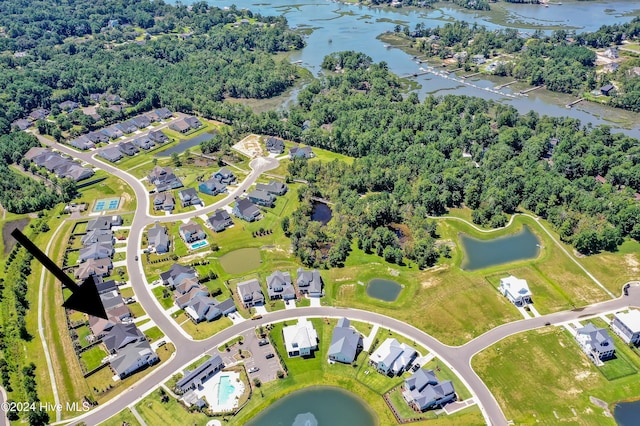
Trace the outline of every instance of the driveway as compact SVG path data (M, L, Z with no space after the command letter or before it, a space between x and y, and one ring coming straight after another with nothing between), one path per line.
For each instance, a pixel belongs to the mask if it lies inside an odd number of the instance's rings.
M241 349L251 352L251 357L245 360L245 365L247 372L252 368L256 367L260 369L256 373L248 373L251 382L254 378L258 378L263 384L277 379L277 371L283 369L276 354L276 351L269 341L268 345L259 346L259 339L256 335L254 329L243 332L244 342ZM265 356L270 353L276 355L268 360Z

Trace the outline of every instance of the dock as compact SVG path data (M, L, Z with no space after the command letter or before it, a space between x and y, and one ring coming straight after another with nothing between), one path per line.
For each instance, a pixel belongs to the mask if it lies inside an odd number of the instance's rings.
M513 84L518 82L516 80L514 81L497 86L494 88L498 90Z
M574 105L586 99L582 98L580 98L570 103L565 105L565 106L567 109L571 109Z
M462 76L463 79L466 79L474 76L479 75L482 73L480 72L475 72L477 73L473 73L465 76Z
M519 92L518 93L523 95L528 93L534 90L536 90L544 87L544 85L539 85L541 86L538 86L523 90Z

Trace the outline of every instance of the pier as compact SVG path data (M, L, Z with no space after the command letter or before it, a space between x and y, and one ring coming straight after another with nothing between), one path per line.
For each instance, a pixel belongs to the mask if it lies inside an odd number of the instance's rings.
M474 76L479 75L482 73L480 72L475 72L477 73L473 73L465 76L462 76L463 79L466 79Z
M534 90L540 89L541 88L545 86L543 85L539 85L541 86L538 86L523 90L517 93L524 95Z
M500 85L495 87L496 90L498 90L513 84L518 82L516 80L514 81Z
M570 103L565 105L566 108L570 109L576 104L584 100L584 98L580 98Z

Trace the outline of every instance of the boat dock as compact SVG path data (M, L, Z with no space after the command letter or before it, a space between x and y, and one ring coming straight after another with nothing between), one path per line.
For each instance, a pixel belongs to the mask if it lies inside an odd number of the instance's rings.
M567 109L571 109L574 105L584 100L584 98L580 98L570 103L565 105L565 106Z

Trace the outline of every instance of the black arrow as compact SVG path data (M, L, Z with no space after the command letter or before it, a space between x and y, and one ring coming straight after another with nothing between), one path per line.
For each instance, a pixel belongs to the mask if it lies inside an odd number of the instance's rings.
M64 307L95 316L107 319L107 315L97 289L93 276L90 276L79 286L30 240L18 229L14 229L11 234L24 248L29 252L67 288L73 293L63 304Z

